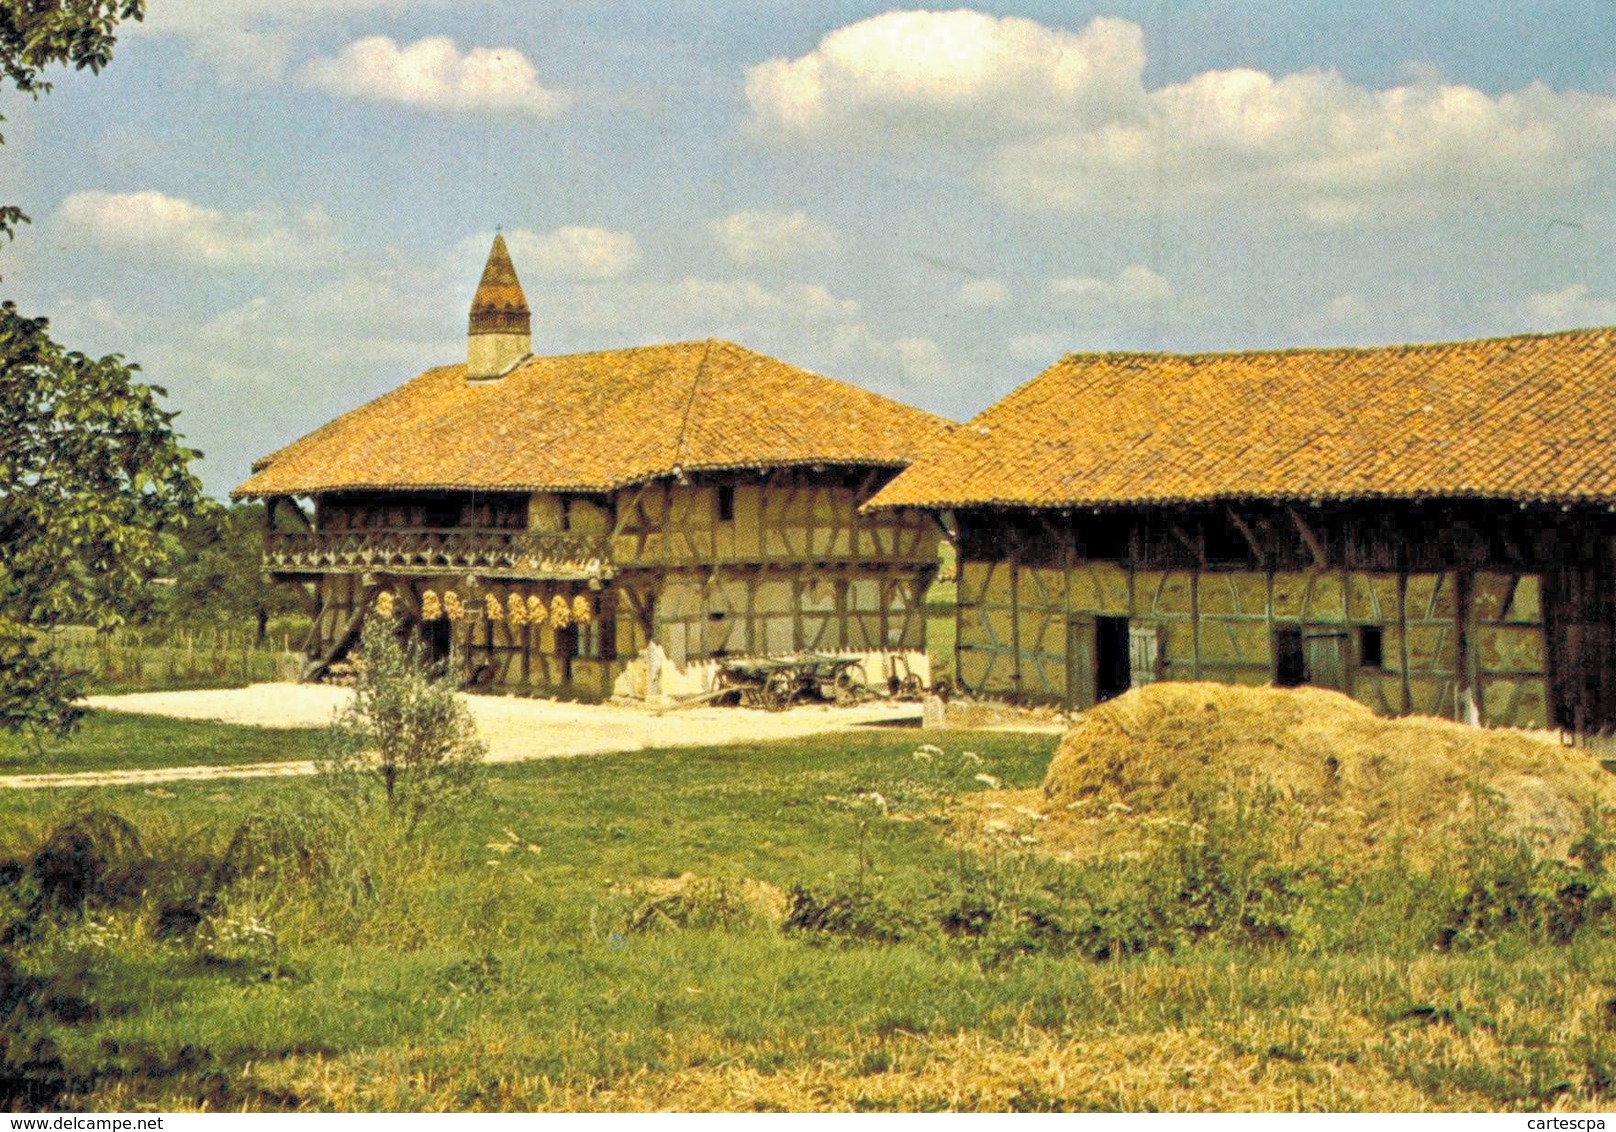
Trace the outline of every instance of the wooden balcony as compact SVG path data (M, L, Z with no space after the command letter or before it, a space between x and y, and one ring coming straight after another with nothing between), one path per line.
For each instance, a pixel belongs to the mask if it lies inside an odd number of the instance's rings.
M267 573L286 574L375 571L404 574L475 573L481 576L542 579L590 579L611 577L615 572L607 535L489 530L395 529L333 533L292 533L277 531L265 533L263 564Z

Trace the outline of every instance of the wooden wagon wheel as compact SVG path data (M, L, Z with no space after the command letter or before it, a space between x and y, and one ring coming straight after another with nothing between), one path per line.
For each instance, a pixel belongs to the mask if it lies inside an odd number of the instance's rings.
M867 674L862 663L854 663L843 668L836 674L834 686L834 699L838 705L856 704L867 695Z
M868 677L862 662L856 662L842 669L836 676L836 686L847 691L861 691L868 687Z
M785 710L794 698L797 690L797 676L793 670L782 670L770 674L765 682L762 691L763 704L766 709L776 711Z

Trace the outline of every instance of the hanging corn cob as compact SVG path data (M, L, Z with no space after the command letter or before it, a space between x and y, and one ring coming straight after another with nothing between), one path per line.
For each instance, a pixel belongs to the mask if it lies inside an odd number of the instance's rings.
M434 591L429 589L423 592L421 603L421 611L422 620L426 622L433 622L439 620L443 617L443 609L438 594Z
M564 596L557 594L552 601L550 609L550 619L555 628L562 629L568 626L572 620L572 614L571 607Z
M491 592L485 596L485 609L487 617L490 622L504 621L504 611L498 596Z
M580 625L588 625L594 620L594 612L592 604L586 596L579 594L574 598L571 609L573 620Z
M389 591L382 591L376 595L374 606L375 612L383 618L390 618L394 612L394 595Z
M544 624L548 617L546 604L542 596L536 593L529 595L527 601L528 611L528 619L535 627Z
M448 618L453 621L463 620L465 614L465 608L457 592L448 589L443 596L443 605Z
M506 617L507 624L513 629L519 628L528 621L527 604L521 594L513 592L508 595Z

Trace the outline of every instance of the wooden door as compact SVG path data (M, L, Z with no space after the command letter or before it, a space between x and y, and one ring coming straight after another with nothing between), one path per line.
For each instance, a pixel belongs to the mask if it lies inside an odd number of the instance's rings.
M1348 675L1348 633L1338 628L1310 628L1303 632L1307 682L1311 685L1345 692L1349 690Z
M1094 705L1096 697L1096 674L1097 622L1093 616L1074 616L1068 619L1066 658L1067 673L1065 706L1074 710L1084 710Z
M1160 625L1130 625L1128 630L1130 671L1130 682L1132 687L1139 687L1160 680L1161 630Z

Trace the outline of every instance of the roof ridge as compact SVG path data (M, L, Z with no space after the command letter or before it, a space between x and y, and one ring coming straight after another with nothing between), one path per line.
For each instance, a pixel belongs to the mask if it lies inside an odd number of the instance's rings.
M1103 359L1108 360L1158 360L1167 359L1188 361L1236 358L1340 354L1363 354L1439 350L1518 342L1528 342L1616 333L1616 326L1591 326L1557 331L1539 331L1456 340L1392 343L1364 346L1295 346L1231 350L1218 350L1181 352L1157 350L1116 350L1072 351L1062 355L1055 365L1076 361Z
M703 344L703 352L692 378L690 392L684 409L675 444L673 468L682 469L687 445L689 426L692 410L705 373L715 339L707 338Z

